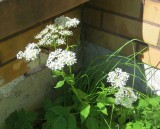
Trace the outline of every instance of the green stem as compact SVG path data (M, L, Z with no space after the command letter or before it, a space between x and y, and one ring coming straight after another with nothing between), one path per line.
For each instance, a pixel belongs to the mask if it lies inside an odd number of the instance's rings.
M70 74L72 74L72 70L70 65L69 68Z
M110 129L111 129L111 128L107 121L103 116L101 113L101 116L108 127Z
M83 103L83 102L79 96L73 85L68 83L71 87L72 89L72 90L78 99L81 103L82 105Z
M112 123L113 110L114 110L114 103L112 106L111 116L110 121L110 127Z

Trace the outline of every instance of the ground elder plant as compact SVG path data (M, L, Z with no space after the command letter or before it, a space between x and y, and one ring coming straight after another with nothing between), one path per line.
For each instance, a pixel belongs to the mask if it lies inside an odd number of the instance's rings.
M36 117L31 115L23 115L25 114L24 110L10 115L6 120L6 129L23 129L26 124L28 129L156 129L160 128L160 121L158 115L160 112L160 97L155 95L148 96L147 92L144 93L139 91L134 87L136 79L141 80L147 86L147 82L143 73L142 64L136 61L136 56L142 52L135 53L129 56L121 56L120 53L127 45L131 44L136 40L132 40L126 43L116 51L109 55L100 56L93 59L88 66L75 73L73 71L73 67L77 62L76 53L72 49L73 46L67 42L68 37L73 35L71 28L77 27L79 23L79 19L61 16L61 17L55 19L54 23L48 26L34 37L38 40L37 43L31 43L27 45L24 51L20 51L17 55L17 59L24 59L27 61L33 61L38 58L42 46L53 47L52 52L50 52L46 63L46 66L53 71L53 75L52 75L57 82L54 87L57 90L62 88L62 92L57 95L56 100L48 99L44 102L43 109L40 113L36 112ZM22 119L20 118L24 116L25 125L23 125L24 122L17 122ZM127 72L127 68L133 69L133 73ZM137 69L142 76L141 77L137 76L136 71ZM129 80L133 84L128 85ZM61 47L63 44L63 50Z

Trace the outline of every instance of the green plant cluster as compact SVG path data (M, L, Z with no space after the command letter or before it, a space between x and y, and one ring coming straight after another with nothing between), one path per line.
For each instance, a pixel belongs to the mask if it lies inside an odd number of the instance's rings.
M54 88L57 90L62 88L62 92L59 92L55 100L47 99L44 103L43 109L39 116L38 113L28 113L23 110L18 112L16 111L9 116L6 120L6 129L160 129L160 121L159 117L160 111L160 97L155 95L149 95L142 93L134 88L135 79L137 78L146 83L147 88L147 83L145 79L145 75L143 73L143 69L139 66L143 63L139 63L135 60L135 56L141 52L128 56L129 57L120 56L119 53L126 45L131 44L133 40L127 43L112 54L99 57L91 62L91 63L88 67L81 70L74 75L70 66L62 70L53 71L53 78L57 79L57 83ZM118 91L105 80L109 72L114 70L117 67L125 68L128 67L132 68L134 72L130 75L132 78L132 84L131 86L138 96L138 100L133 104L131 108L127 108L121 105L115 104L115 93ZM142 78L136 77L136 68L142 74Z
M28 44L24 52L20 51L17 55L18 60L23 58L27 61L31 61L37 59L42 47L51 47L54 51L51 52L47 60L46 66L52 70L52 76L56 82L55 91L61 90L61 92L57 92L56 100L46 99L43 108L40 113L33 113L25 112L24 110L16 111L9 116L6 120L6 129L156 129L160 128L160 121L158 117L160 110L160 97L156 96L150 94L143 68L141 67L144 63L137 62L136 57L142 52L134 52L134 39L126 43L116 51L109 55L100 56L91 60L89 65L78 70L74 71L73 66L77 61L76 55L73 51L77 45L71 45L68 41L68 37L72 35L71 27L77 27L79 20L74 18L72 19L62 16L59 18L55 19L54 24L49 25L35 37L39 40L38 44L32 43ZM120 53L128 45L133 45L133 54L126 56L121 56ZM136 80L143 82L145 85L146 89L143 93L136 89L137 85ZM63 50L58 48L63 44ZM138 71L140 76L136 76ZM127 71L131 71L128 74ZM130 83L127 82L129 79Z

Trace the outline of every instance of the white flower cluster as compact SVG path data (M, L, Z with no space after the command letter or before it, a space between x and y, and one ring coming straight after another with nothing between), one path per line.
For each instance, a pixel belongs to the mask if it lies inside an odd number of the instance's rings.
M132 106L132 102L133 104L136 100L137 102L137 97L134 93L132 89L128 87L122 87L122 89L121 87L115 95L116 99L115 98L115 102L118 106L120 104L127 108L131 108Z
M17 59L20 59L25 58L27 62L28 61L31 61L36 59L39 54L41 50L38 46L38 45L34 43L30 43L25 47L25 51L24 52L20 51L19 52L17 55Z
M127 81L129 78L129 74L125 72L121 71L123 70L119 68L116 68L115 71L113 71L109 72L107 79L108 80L106 81L111 83L111 86L115 87L113 88L118 88L118 91L115 95L116 99L115 97L115 104L118 104L116 105L120 104L126 107L126 108L130 108L132 107L132 103L136 101L137 100L137 96L136 96L131 88L125 87L123 86L125 86Z
M48 58L46 66L51 69L54 70L61 70L65 65L70 66L76 63L77 60L76 59L75 53L71 51L61 50L63 49L59 49L55 50L56 51L50 53Z
M72 19L68 17L62 16L60 17L55 19L55 24L56 24L65 28L77 27L79 25L80 21L78 19L74 18Z
M60 45L66 44L67 35L68 36L74 35L73 34L73 32L69 30L70 28L75 27L79 24L79 20L75 18L72 19L68 17L61 16L61 17L55 19L55 23L53 24L47 25L45 29L43 29L40 33L35 36L35 39L38 39L38 43L37 44L33 43L28 44L26 47L24 52L22 51L20 51L17 55L17 59L20 59L25 58L27 62L28 61L35 60L40 52L42 50L38 47L43 46L51 46L55 48ZM47 67L53 70L61 70L65 65L70 66L76 63L76 56L74 52L60 49L56 49L55 51L50 53L46 64ZM68 49L68 46L67 47Z
M109 72L107 79L107 82L111 83L112 86L116 88L117 87L121 88L121 87L125 86L127 81L129 78L129 74L125 72L121 71L123 70L119 68L116 68L115 71Z
M43 46L47 46L52 44L57 45L61 45L66 44L66 37L69 36L73 35L73 32L67 29L70 29L72 27L77 27L78 23L79 25L79 20L75 18L72 19L68 17L61 16L61 17L55 19L55 23L53 24L47 25L45 29L43 29L40 33L35 36L36 37L34 38L39 40L38 45Z

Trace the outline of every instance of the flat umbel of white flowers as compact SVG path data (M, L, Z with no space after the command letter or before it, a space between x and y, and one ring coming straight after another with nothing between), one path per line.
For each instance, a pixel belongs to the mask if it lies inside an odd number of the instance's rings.
M77 27L80 22L78 19L61 16L61 17L55 19L54 24L47 25L45 29L44 29L38 34L34 38L38 40L38 43L29 43L25 48L24 52L22 51L20 51L17 55L17 59L21 59L23 58L27 60L25 61L31 61L36 60L41 50L40 47L43 46L49 46L54 47L55 51L51 52L48 57L46 66L51 69L54 70L61 70L65 65L70 66L76 63L77 62L76 55L75 53L69 50L68 49L68 45L67 48L65 50L59 49L57 49L58 46L66 44L67 38L68 36L72 36L73 34L74 33L70 30L68 29L75 27Z
M75 53L71 51L61 50L63 49L59 49L55 50L56 51L50 53L48 58L46 66L51 69L54 70L61 70L65 65L70 66L76 63L77 60L76 57Z
M115 71L112 71L108 73L107 82L111 83L111 87L112 85L116 90L117 88L118 92L116 92L114 96L115 96L115 104L120 105L121 105L127 108L131 108L133 103L136 101L137 101L137 97L132 89L128 87L125 87L126 83L127 82L129 78L129 74L127 72L123 72L122 69L118 68L116 68Z
M25 58L27 62L28 61L35 60L39 54L41 50L37 44L33 43L30 43L25 47L25 51L24 52L20 51L19 52L17 55L17 59L20 59Z
M120 88L126 85L126 83L129 78L129 74L127 72L123 72L122 69L118 68L116 68L115 71L113 71L109 72L107 79L107 82L111 83L111 86L116 87L114 88L119 87Z
M66 44L66 37L68 36L72 36L73 34L73 32L69 30L69 29L73 27L77 27L80 22L78 19L74 18L72 19L68 17L61 16L61 17L55 19L55 20L54 24L47 25L45 29L43 29L40 33L35 36L35 40L36 39L40 40L38 41L38 45L43 46L47 46L52 44L57 45L61 45Z
M122 89L121 87L115 95L116 99L115 100L115 104L119 105L119 104L127 108L131 108L133 103L136 101L137 101L137 97L131 88L127 87L122 87Z

